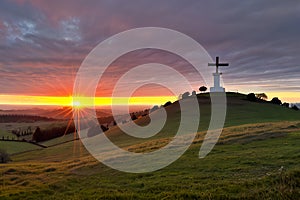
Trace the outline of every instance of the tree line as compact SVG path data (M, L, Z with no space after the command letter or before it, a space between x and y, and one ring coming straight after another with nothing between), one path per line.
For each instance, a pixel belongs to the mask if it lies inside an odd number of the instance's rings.
M268 102L276 105L280 105L285 107L290 108L294 110L299 110L299 108L295 105L290 105L290 104L286 102L282 103L282 101L277 97L272 98L272 100L268 101L267 100L268 98L266 94L264 93L259 93L255 94L253 93L249 93L247 96L247 100L254 102Z
M75 126L73 122L72 124L68 126L68 125L57 127L53 127L46 129L42 129L39 127L37 127L32 136L32 141L39 142L45 141L56 138L56 137L60 137L64 135L76 132Z

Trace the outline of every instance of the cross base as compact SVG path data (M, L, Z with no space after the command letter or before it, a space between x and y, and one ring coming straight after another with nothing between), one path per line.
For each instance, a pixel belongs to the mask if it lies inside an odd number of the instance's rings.
M211 87L210 90L210 92L225 92L225 88L221 87Z

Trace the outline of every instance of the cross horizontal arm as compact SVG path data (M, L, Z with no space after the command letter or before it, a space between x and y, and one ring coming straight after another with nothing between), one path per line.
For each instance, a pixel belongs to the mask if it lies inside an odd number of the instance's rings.
M229 64L227 63L219 63L218 66L229 66Z

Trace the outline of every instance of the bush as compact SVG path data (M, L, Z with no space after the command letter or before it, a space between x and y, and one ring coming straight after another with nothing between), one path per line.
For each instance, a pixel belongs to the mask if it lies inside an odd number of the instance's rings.
M1 149L0 150L0 163L6 163L10 161L11 160L9 155L5 150Z
M189 97L190 96L190 92L184 92L186 93L182 94L182 99L185 99Z
M290 108L297 111L300 109L295 105L294 105Z
M202 85L199 89L200 92L205 92L207 89L207 87L203 86Z
M281 105L284 107L289 108L289 103L286 103L286 102Z
M253 93L249 93L247 96L247 100L255 102L256 101L257 101L256 95Z
M32 140L36 142L40 142L49 140L54 138L63 136L63 135L72 133L76 132L74 123L73 123L69 125L65 125L60 127L53 127L43 130L39 127L38 126L32 136Z
M156 105L154 106L150 109L149 113L154 112L156 110L160 108Z
M166 107L172 104L169 100L168 102L167 102L162 106L165 107Z
M138 119L136 115L133 113L132 112L131 117L132 121L133 121L137 119Z
M282 104L281 100L277 97L274 97L271 101L271 103L275 104L280 105Z
M256 97L261 100L267 100L268 98L266 94L264 93L260 93L256 94Z

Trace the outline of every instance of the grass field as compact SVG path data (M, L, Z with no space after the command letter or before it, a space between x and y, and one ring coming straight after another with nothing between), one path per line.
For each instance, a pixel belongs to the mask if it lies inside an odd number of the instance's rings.
M0 148L6 150L6 152L10 154L14 154L29 151L36 150L42 148L36 145L25 142L21 142L7 141L0 141Z
M78 135L74 135L74 133L72 134L67 134L60 137L55 138L44 142L39 143L46 146L51 146L60 144L68 142L73 141L73 140L78 138Z
M224 129L218 143L209 155L202 159L198 158L199 151L205 132L207 121L210 117L209 108L203 101L201 117L204 123L199 125L199 131L193 143L181 158L165 168L151 173L133 174L116 171L96 161L85 149L79 140L39 150L13 155L10 163L1 165L0 172L0 199L300 199L300 153L299 149L300 143L300 113L280 106L262 103L253 103L242 100L243 96L229 96L227 117ZM170 140L178 120L178 109L175 104L167 108L170 122L158 136L145 140L133 140L125 135L116 127L105 133L116 143L126 149L138 152L146 152L163 146ZM140 119L137 123L143 124L147 123L148 119Z

